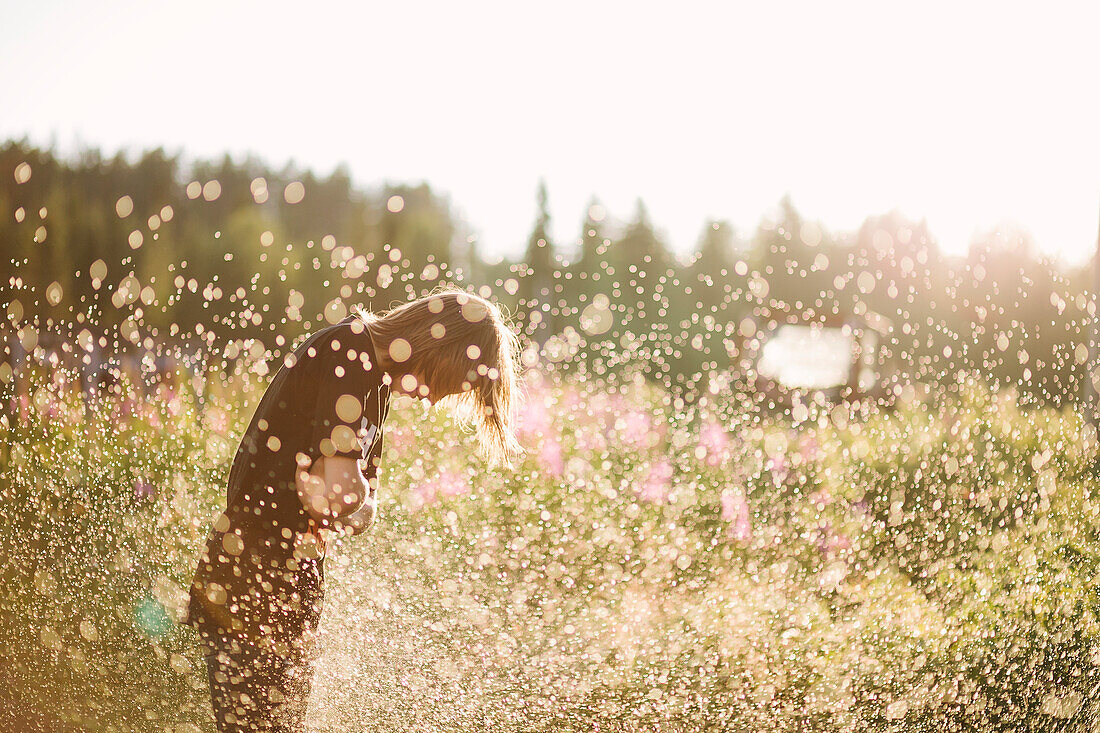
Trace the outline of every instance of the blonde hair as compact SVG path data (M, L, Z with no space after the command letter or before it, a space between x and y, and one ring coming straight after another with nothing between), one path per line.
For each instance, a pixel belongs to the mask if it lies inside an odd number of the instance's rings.
M369 330L384 369L392 366L420 376L437 404L444 406L460 423L473 428L478 438L481 453L492 462L510 464L510 457L523 452L515 436L515 412L521 398L519 382L519 341L499 307L485 298L457 289L442 289L379 314L371 313L360 307L355 310ZM399 352L405 357L398 362L393 355ZM405 342L398 348L392 347L399 339Z

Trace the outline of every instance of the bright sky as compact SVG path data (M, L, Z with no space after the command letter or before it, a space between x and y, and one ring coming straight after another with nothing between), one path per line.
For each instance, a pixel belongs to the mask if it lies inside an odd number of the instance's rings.
M1100 7L1096 3L828 2L603 3L591 0L539 3L436 0L372 3L193 0L183 3L113 0L80 2L4 0L0 29L0 138L20 137L70 153L80 145L136 151L160 145L196 158L253 152L277 167L290 160L325 175L343 160L360 186L425 180L446 194L488 253L519 253L534 221L537 179L547 180L556 241L575 241L590 198L597 195L615 221L629 219L639 196L676 250L690 251L708 217L729 219L746 236L787 192L801 212L835 230L854 230L866 216L897 209L909 217L924 218L946 249L963 252L973 233L1012 221L1032 232L1042 249L1076 263L1095 249L1100 208Z

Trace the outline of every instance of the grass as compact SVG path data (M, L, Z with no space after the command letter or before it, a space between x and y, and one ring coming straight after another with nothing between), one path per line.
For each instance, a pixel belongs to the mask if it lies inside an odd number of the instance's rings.
M402 730L1089 730L1095 721L1100 669L1095 432L1071 409L1021 408L1011 392L995 392L965 379L928 397L911 390L892 409L849 409L813 404L794 418L758 412L715 374L715 389L688 406L643 381L584 381L553 371L532 384L520 424L528 455L516 469L489 468L473 457L472 440L415 402L396 402L389 418L379 525L366 535L333 543L326 564L328 589L311 717L316 731ZM158 381L146 400L125 380L87 406L64 380L31 374L19 398L7 384L0 479L0 543L6 554L0 598L0 683L9 693L4 717L50 730L214 730L194 632L178 624L198 550L221 503L232 452L266 381L241 363L234 373Z

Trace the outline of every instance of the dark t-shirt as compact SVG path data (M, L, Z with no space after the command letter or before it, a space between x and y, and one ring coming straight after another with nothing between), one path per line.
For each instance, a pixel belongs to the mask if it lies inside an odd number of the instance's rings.
M371 338L360 317L352 316L317 332L287 357L264 394L235 454L228 482L226 511L216 518L192 583L187 620L205 635L231 635L278 640L297 640L317 625L323 600L323 547L315 530L322 526L305 511L296 489L295 475L299 461L326 456L344 456L364 460L363 474L369 479L375 477L382 448L382 427L388 408L389 387L383 384Z

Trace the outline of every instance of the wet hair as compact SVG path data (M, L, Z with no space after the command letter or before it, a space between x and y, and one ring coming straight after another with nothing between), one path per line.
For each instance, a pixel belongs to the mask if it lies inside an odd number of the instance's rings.
M523 453L515 436L515 411L520 399L519 374L519 341L499 307L485 298L456 289L442 289L379 314L357 309L371 334L384 367L417 375L426 386L433 401L447 409L461 423L474 429L482 454L492 462L509 463L511 456Z

